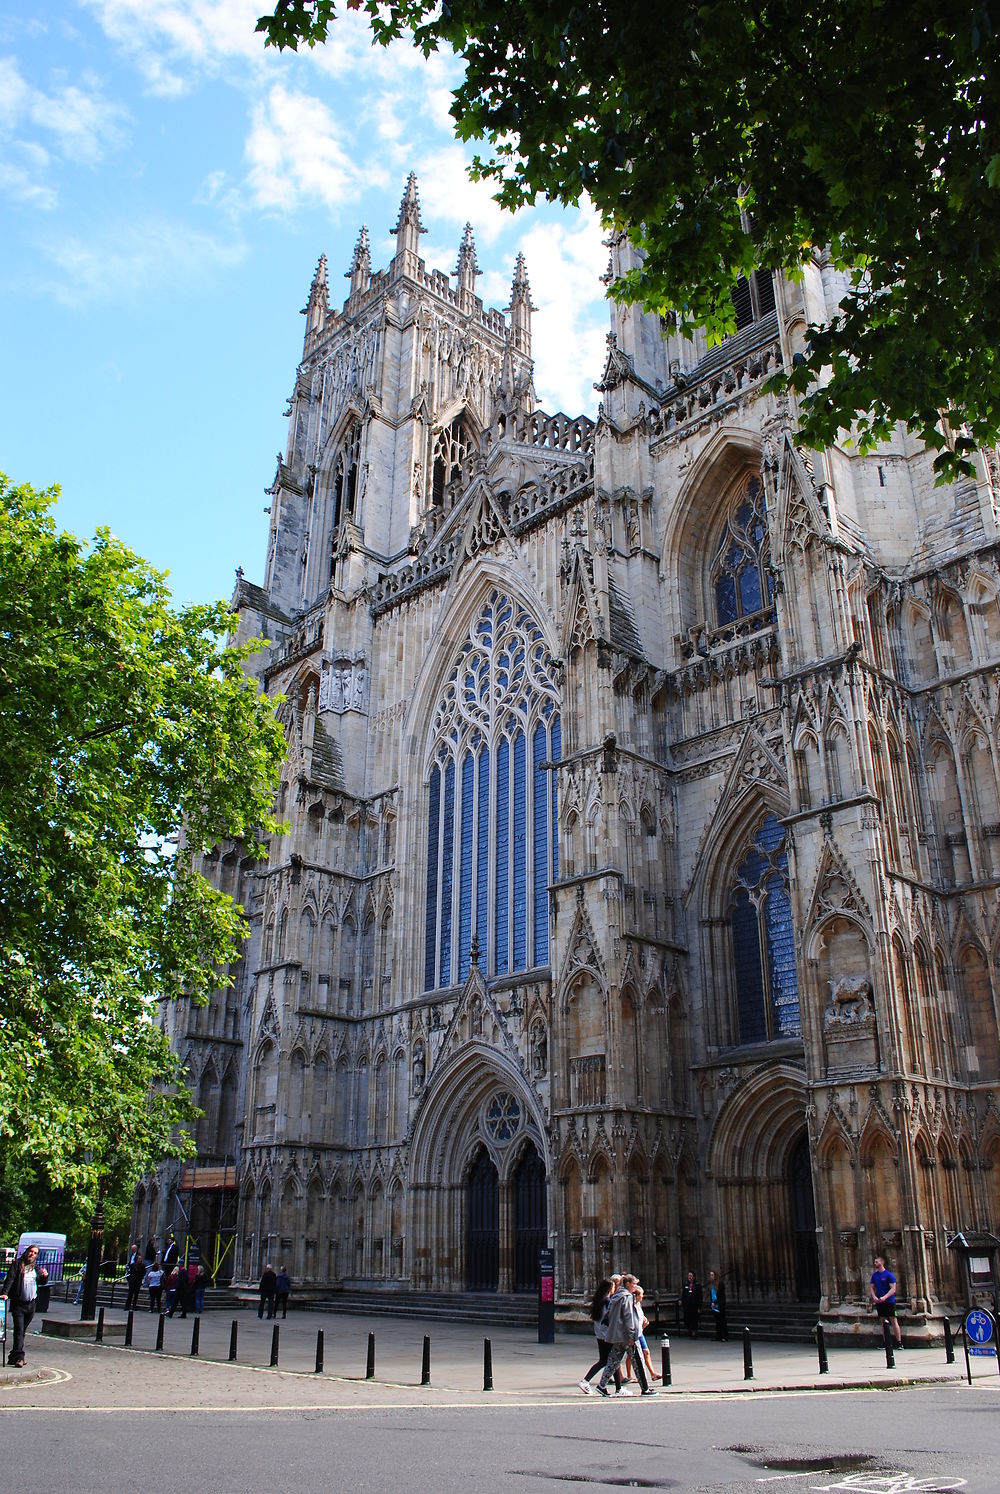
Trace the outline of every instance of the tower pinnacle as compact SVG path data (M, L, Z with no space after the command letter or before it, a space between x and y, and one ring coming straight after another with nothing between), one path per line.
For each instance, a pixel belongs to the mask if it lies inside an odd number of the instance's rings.
M363 224L354 248L350 267L344 274L350 281L350 294L367 289L371 276L371 259L370 244L367 226Z
M416 173L411 171L407 181L394 231L397 236L397 258L406 253L417 255L419 251L419 235L426 232L420 220L420 209Z

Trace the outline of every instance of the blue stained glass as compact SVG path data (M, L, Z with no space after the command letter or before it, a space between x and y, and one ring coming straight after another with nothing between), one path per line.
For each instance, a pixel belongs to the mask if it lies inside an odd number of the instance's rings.
M476 884L476 927L480 950L481 969L489 969L487 957L488 940L490 816L489 812L490 778L490 757L488 749L484 749L479 756L478 777L478 834Z
M522 970L527 966L527 817L526 746L523 732L517 731L513 744L514 774L513 819L513 970Z
M731 573L725 572L718 579L716 583L716 597L719 626L738 620L738 608L737 604L735 580Z
M756 850L751 850L737 871L737 876L744 885L750 888L755 888L759 882L766 866L766 859Z
M552 850L552 874L553 880L557 879L559 874L557 780L557 773L551 772L551 828ZM557 714L551 725L551 761L556 762L561 761L561 724L560 719Z
M547 733L543 722L536 724L533 740L533 791L532 800L534 835L533 858L534 908L534 952L533 961L536 966L546 965L548 957L548 830L546 782L547 772L541 765L546 759Z
M439 980L441 985L450 984L452 979L451 967L452 955L452 898L454 863L454 822L455 768L454 761L449 758L444 777L442 853L440 953Z
M740 1042L745 1043L763 1042L767 1039L758 919L756 908L744 892L740 892L732 910L731 922Z
M435 989L435 967L439 844L440 832L439 818L440 812L440 770L436 765L430 774L428 820L428 848L425 938L425 990Z
M767 814L764 819L755 837L757 845L767 853L775 852L783 843L785 831L773 814ZM787 866L787 858L783 852L776 864L783 868Z
M496 872L495 939L495 974L507 974L509 967L508 885L509 873L509 795L510 765L509 741L505 738L500 741L497 756L495 859Z
M739 582L742 613L746 615L760 610L763 604L759 573L756 563L747 563L740 574Z
M459 963L458 978L461 983L469 974L472 914L473 858L473 795L474 761L471 753L466 753L462 762L461 785L461 815L459 889Z
M772 875L767 882L767 894L764 910L772 1004L776 1035L798 1035L801 1030L791 907L783 879L780 875Z

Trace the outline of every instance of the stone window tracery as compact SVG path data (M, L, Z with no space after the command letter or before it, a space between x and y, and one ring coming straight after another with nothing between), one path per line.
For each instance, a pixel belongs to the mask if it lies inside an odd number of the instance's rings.
M735 873L731 891L730 920L739 1038L740 1043L758 1043L801 1033L785 833L774 815L769 812L758 826Z
M432 503L439 508L443 506L447 487L456 477L471 448L471 438L467 427L461 416L457 416L448 427L442 429L436 434L432 457Z
M432 725L427 805L428 839L425 902L425 989L431 990L467 979L474 937L486 975L507 974L548 963L548 886L558 873L556 778L544 765L561 757L559 698L543 634L524 607L494 589L473 622L439 698Z
M722 536L717 548L711 574L716 604L718 626L723 627L762 612L773 604L773 578L770 571L770 552L763 489L758 475L750 474L741 484L728 505Z

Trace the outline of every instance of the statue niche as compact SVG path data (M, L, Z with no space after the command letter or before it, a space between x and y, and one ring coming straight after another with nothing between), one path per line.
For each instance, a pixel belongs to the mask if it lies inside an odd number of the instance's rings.
M827 998L823 1016L823 1033L826 1050L827 1074L854 1074L876 1070L878 1061L876 1020L867 940L856 924L845 917L833 917L821 929L818 963L821 990Z

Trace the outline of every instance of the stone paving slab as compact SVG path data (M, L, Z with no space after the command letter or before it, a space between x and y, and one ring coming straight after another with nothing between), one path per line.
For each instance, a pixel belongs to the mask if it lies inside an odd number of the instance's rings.
M199 1355L190 1356L195 1317L166 1319L163 1352L154 1351L158 1316L140 1310L133 1318L133 1348L124 1350L117 1337L106 1344L29 1334L25 1370L0 1372L0 1408L51 1404L54 1395L62 1406L150 1409L187 1405L202 1409L257 1405L373 1409L414 1405L556 1404L583 1397L577 1383L596 1355L592 1337L560 1333L553 1345L539 1345L534 1330L453 1323L429 1325L425 1320L351 1317L343 1314L294 1313L285 1320L278 1320L278 1368L269 1367L274 1324L246 1310L204 1314L199 1321ZM872 1336L871 1344L830 1350L830 1373L819 1375L816 1350L804 1345L763 1343L753 1349L754 1380L745 1381L741 1340L725 1344L680 1338L671 1341L672 1386L660 1390L660 1403L679 1397L864 1389L898 1389L917 1384L964 1383L966 1366L959 1350L954 1365L946 1365L943 1349L901 1350L894 1369L887 1369L881 1344ZM995 1362L973 1366L975 1385L1000 1390ZM431 1386L419 1385L424 1334L431 1338ZM484 1340L491 1343L494 1390L484 1391ZM375 1379L365 1379L368 1334L376 1332ZM323 1331L324 1372L315 1374L317 1333ZM237 1363L227 1362L233 1320L238 1334ZM48 1316L74 1321L74 1308L57 1304ZM124 1313L105 1312L106 1326L124 1327ZM651 1341L655 1368L660 1369L660 1341Z

